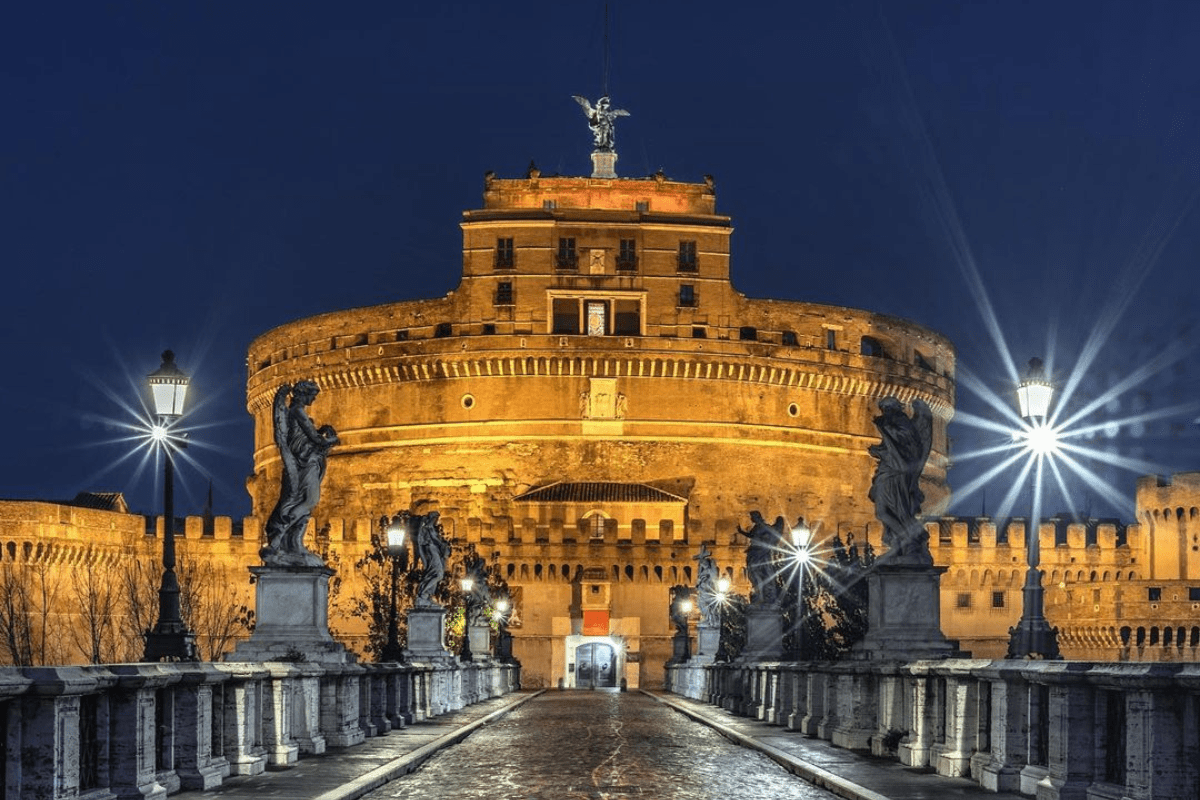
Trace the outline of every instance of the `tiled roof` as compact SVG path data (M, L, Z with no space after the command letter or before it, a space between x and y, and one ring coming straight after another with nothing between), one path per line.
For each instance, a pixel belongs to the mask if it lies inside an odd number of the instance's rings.
M685 503L686 499L648 485L639 483L603 482L559 482L533 489L514 498L518 502L557 503Z
M121 492L80 492L67 505L79 507L128 513L128 507Z

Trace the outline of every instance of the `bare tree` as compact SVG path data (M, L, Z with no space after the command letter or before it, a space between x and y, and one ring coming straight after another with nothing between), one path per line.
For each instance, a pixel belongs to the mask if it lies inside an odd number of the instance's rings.
M92 664L112 663L123 657L125 649L119 639L117 628L121 599L121 586L114 578L114 571L111 566L101 563L95 553L89 552L83 563L71 572L71 587L77 610L70 628L71 638L87 660Z
M178 564L180 591L181 615L190 630L195 634L198 654L202 660L216 660L237 641L248 635L254 627L254 611L248 606L243 597L229 585L224 574L209 561L198 561L181 552Z
M33 666L33 596L27 572L10 561L5 561L0 569L0 645L3 649L6 662L15 666Z

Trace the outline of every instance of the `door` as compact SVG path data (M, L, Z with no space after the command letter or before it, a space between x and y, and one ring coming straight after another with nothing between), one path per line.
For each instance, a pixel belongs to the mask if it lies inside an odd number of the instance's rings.
M614 648L610 645L602 643L587 643L576 648L576 688L603 688L616 686L616 656Z

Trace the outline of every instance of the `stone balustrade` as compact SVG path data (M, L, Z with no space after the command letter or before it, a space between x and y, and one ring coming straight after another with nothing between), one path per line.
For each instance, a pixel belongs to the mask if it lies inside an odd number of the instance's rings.
M1200 664L1118 663L951 659L908 663L873 661L808 664L786 663L740 663L667 666L667 690L832 742L836 746L865 751L946 776L969 779L992 791L1016 791L1045 800L1159 800L1200 797Z
M230 663L129 664L0 669L0 743L0 780L5 796L30 800L106 800L129 797L157 799L182 789L213 789L230 775L254 775L288 765L333 746L344 747L519 688L519 667L488 662L465 664L330 664L268 662Z

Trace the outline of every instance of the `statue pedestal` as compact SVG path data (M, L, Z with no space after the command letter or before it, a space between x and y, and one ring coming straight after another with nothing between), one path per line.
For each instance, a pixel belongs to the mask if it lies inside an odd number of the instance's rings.
M776 607L751 605L746 611L747 638L745 647L740 657L741 660L752 661L780 661L783 657L783 623L782 610Z
M468 631L472 660L477 662L491 660L491 628L485 624L477 624L468 626Z
M445 609L440 607L413 607L407 613L407 645L404 652L407 660L419 662L436 662L453 661L456 657L445 649L443 642L445 637Z
M302 661L324 663L354 663L358 658L332 637L328 625L328 583L335 571L327 567L283 567L261 566L249 568L256 581L256 620L255 629L249 640L238 644L234 651L226 656L225 661Z
M609 151L597 150L592 152L591 157L593 165L593 172L591 177L596 178L600 178L615 179L617 176L615 172L615 164L617 160L617 154L613 151Z
M958 654L957 643L945 638L940 626L940 577L948 568L935 566L877 563L868 576L869 603L868 612L868 631L864 639L853 648L852 657L865 660L911 660L945 658Z
M709 626L701 624L697 629L697 653L692 660L701 663L713 663L719 651L721 630L718 626Z

